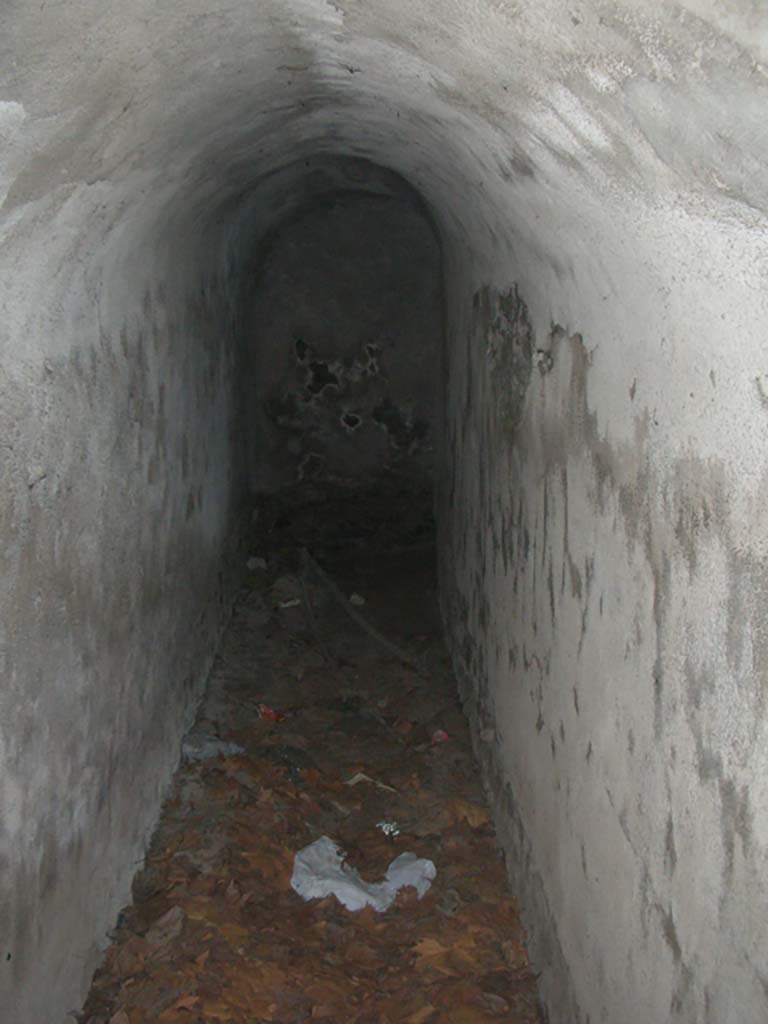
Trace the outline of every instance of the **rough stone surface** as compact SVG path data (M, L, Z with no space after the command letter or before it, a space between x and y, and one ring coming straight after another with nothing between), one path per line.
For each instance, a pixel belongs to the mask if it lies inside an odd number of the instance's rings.
M343 154L364 180L372 162L398 172L421 194L440 233L446 277L447 356L439 372L446 416L439 462L444 609L471 716L492 743L478 742L542 970L542 991L551 1022L765 1022L768 999L768 721L766 714L768 307L768 26L759 2L617 0L366 0L190 0L132 4L75 0L45 5L5 4L0 42L0 538L0 799L2 803L0 1001L9 1024L59 1024L78 1003L155 817L223 615L217 575L249 473L242 330L262 242L314 192L313 161ZM533 367L526 387L522 356L530 343ZM506 366L519 411L502 392ZM488 361L506 337L517 347Z

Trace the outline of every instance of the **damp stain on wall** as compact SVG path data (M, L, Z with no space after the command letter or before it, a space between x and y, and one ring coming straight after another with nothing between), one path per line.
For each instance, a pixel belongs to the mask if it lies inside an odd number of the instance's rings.
M435 417L435 367L441 355L442 304L440 252L431 226L409 196L384 196L355 192L334 195L277 232L261 266L253 299L253 384L252 393L254 487L265 489L308 478L365 482L383 474L431 478L434 453Z

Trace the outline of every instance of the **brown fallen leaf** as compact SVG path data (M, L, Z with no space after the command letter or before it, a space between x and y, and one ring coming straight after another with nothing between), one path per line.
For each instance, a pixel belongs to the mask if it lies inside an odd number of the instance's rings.
M477 828L485 824L489 821L489 812L482 806L460 798L450 800L448 805L453 816L457 822L465 821L473 828Z
M534 979L527 973L523 930L509 893L462 722L444 710L454 702L452 691L440 694L441 679L427 689L383 659L340 662L323 657L301 683L297 668L305 638L281 626L268 636L238 636L235 618L235 647L227 653L232 682L214 679L216 730L255 752L183 768L147 862L153 873L134 893L136 902L96 978L84 1019L106 1023L120 1006L114 1024L264 1024L303 1020L317 1024L531 1024L538 1020ZM371 882L379 881L394 855L409 849L438 863L439 881L423 901L407 888L386 915L368 909L352 915L333 897L307 904L289 887L295 852L320 833L334 836L349 853L350 862ZM297 712L275 732L255 713L256 700ZM253 675L254 653L267 657L278 685L263 692ZM362 708L388 708L383 721L339 707L339 694L346 686ZM299 779L281 763L281 744L311 756ZM387 836L374 822L395 819L402 835ZM445 729L452 741L438 748L428 744L438 728ZM171 937L179 922L164 917L175 906L184 913L177 936ZM391 723L405 730L400 738Z
M489 821L489 814L484 806L462 798L455 798L444 802L437 794L424 792L418 806L413 808L408 816L407 830L410 834L422 837L440 833L449 833L458 825L465 823L475 830Z
M200 1003L200 997L192 994L182 996L178 999L157 1018L158 1024L173 1024L174 1021L186 1019L182 1015L182 1011L192 1011L196 1010Z
M505 962L511 969L518 969L528 965L528 956L526 951L521 944L512 940L504 940L501 944L501 948Z
M404 1019L404 1024L424 1024L436 1012L436 1008L431 1004L427 1004Z
M316 1008L333 1008L334 1012L348 1003L348 989L340 984L326 979L315 979L304 985L304 992L312 1001ZM315 1015L315 1009L311 1012Z
M121 944L111 949L108 958L108 962L118 977L126 978L140 971L145 963L148 951L147 944L143 938L133 935Z
M181 907L177 905L171 908L153 923L145 936L145 940L149 946L157 948L166 946L181 934L185 918L185 914Z
M417 942L413 948L417 955L421 957L433 957L443 955L449 953L449 947L444 946L437 940L430 937L426 937Z
M128 1014L125 1010L121 1009L111 1016L108 1024L131 1024L130 1018Z
M435 970L444 975L454 975L456 971L453 965L449 962L451 949L443 945L435 939L428 937L419 941L413 948L418 958L415 966L417 970Z
M240 1020L243 1016L236 1012L228 1002L216 999L218 1000L205 1000L200 1009L201 1016L207 1021L213 1021L219 1024L231 1024Z
M455 1006L448 1009L447 1021L451 1024L484 1024L484 1022L491 1022L495 1015L491 1015L476 1007L470 1006Z
M483 992L481 996L481 1002L492 1012L498 1014L508 1013L510 1008L506 999L492 992Z
M171 1006L180 996L188 993L190 984L166 964L160 962L153 965L153 969L149 975L131 987L130 1002L130 1009L132 1016L136 1011L137 1015L131 1024L145 1024L148 1016L154 1021L160 1014Z
M200 996L193 994L181 996L171 1008L175 1010L186 1009L193 1009L197 1007L200 1002Z
M242 944L248 937L250 933L248 929L239 925L234 922L228 922L221 925L219 928L220 933L225 937L231 946L236 947Z

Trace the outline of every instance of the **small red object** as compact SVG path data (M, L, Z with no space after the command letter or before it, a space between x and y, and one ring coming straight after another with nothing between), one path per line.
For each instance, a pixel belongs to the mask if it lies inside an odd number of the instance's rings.
M450 738L447 732L442 729L437 729L432 735L431 740L432 744L437 744L445 742L449 740Z
M284 714L271 708L265 704L261 703L257 706L259 717L263 720L278 722L281 721L285 718Z

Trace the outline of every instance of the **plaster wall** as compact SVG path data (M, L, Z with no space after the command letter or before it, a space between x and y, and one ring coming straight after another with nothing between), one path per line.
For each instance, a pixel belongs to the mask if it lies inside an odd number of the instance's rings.
M0 382L2 674L0 757L3 953L0 957L0 1001L11 1024L59 1022L77 1006L153 822L227 605L218 576L249 476L242 343L258 245L313 192L311 161L337 156L390 168L420 192L440 235L446 276L447 348L440 379L446 418L438 466L444 615L514 883L521 893L551 1022L765 1021L768 1000L765 637L768 194L768 26L759 2L548 0L318 0L107 2L72 0L40 8L14 0L5 6L0 54Z
M4 368L2 711L2 844L3 994L15 1020L44 1020L55 992L59 1007L76 1008L96 955L113 920L116 903L124 901L138 851L144 843L177 756L179 740L205 677L226 607L220 571L234 524L231 503L222 499L232 487L227 439L229 366L184 352L186 342L206 336L208 311L184 317L148 291L140 328L127 321L121 333L84 329L70 355L51 354L23 321L24 341L41 347ZM210 436L198 429L201 412L215 428Z
M13 245L3 246L4 310L0 418L2 440L0 690L0 838L1 1002L4 1021L59 1020L78 1006L151 831L228 611L233 581L227 567L238 537L233 357L227 284L205 267L188 267L188 279L157 263L144 269L123 258L84 268L73 248L55 246L69 209L48 207L36 222L17 226L13 240L36 251L35 276L28 284L13 266ZM94 212L80 204L79 217ZM63 272L60 260L75 264Z
M639 234L614 209L612 217L632 258L611 268L627 283L618 324L593 291L585 261L575 275L572 300L582 331L536 321L518 295L489 289L448 318L459 334L448 379L461 381L448 412L450 465L444 480L444 609L459 677L508 854L510 872L528 913L534 958L560 968L543 972L543 999L557 1021L762 1021L766 1014L765 677L765 426L760 384L765 351L759 328L746 343L755 309L765 316L756 239L736 226L721 226L730 254L731 289L701 288L701 267L717 267L710 223L676 217L673 258L665 269L660 253L668 226L652 216ZM501 418L510 381L496 372L505 341L508 352L531 350L528 385L518 418ZM682 318L671 318L663 298L665 273ZM634 261L643 251L656 253L644 274Z

